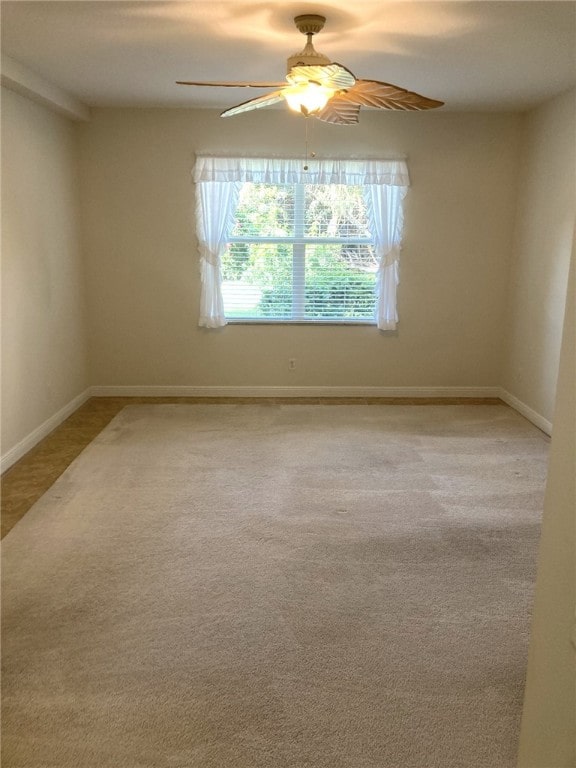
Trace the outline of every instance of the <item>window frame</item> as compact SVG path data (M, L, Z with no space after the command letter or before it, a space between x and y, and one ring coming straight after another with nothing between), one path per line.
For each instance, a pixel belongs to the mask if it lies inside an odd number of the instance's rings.
M306 287L305 282L306 245L322 245L355 244L375 246L375 237L334 237L308 236L304 235L305 210L305 188L311 182L304 180L284 184L294 189L294 234L278 236L230 235L227 247L237 243L256 244L286 244L292 247L292 288L291 292L292 304L291 317L235 317L225 313L226 322L230 324L243 325L278 324L293 325L357 325L372 326L376 325L376 276L374 282L374 304L372 317L351 318L341 317L320 317L316 319L305 316ZM337 184L329 185L325 186L338 186Z

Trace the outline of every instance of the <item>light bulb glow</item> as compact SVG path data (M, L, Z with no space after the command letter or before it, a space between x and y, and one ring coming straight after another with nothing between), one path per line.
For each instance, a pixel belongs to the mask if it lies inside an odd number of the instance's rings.
M297 112L305 114L312 114L322 109L334 94L334 90L315 82L308 81L290 86L284 89L283 94L290 108Z

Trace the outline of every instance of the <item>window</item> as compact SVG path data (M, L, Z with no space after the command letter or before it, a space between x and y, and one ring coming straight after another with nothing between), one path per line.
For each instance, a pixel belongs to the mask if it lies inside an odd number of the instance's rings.
M376 322L381 330L393 329L397 323L396 291L402 230L402 203L409 181L404 161L352 161L332 160L314 161L305 172L300 160L198 157L195 169L197 229L201 258L202 288L200 325L219 328L230 320L260 322Z
M369 225L363 191L360 185L296 184L273 185L247 182L242 185L228 246L222 257L222 293L226 319L273 320L288 322L375 322L376 278L378 266Z

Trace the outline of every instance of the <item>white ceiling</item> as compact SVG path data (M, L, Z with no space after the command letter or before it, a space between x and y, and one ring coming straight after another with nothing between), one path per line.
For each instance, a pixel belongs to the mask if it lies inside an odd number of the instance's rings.
M317 49L361 78L383 80L445 102L448 110L517 110L529 108L571 87L576 81L576 1L540 2L536 0L420 2L378 2L371 0L331 0L327 2L262 2L258 0L197 0L190 2L143 0L139 2L54 0L46 2L18 1L2 2L2 52L91 106L126 106L227 107L265 92L218 88L194 88L176 85L174 80L284 80L286 58L302 48L306 40L294 27L293 16L303 13L319 13L328 17L325 29L313 40Z

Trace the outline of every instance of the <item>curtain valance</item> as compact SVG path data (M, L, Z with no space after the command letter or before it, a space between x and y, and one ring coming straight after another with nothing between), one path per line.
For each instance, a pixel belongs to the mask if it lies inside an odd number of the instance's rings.
M221 157L197 156L193 176L195 182L245 182L279 184L307 183L315 184L381 185L407 187L410 183L407 166L405 160L369 160L315 159L307 161L308 171L304 170L303 158L286 158Z

